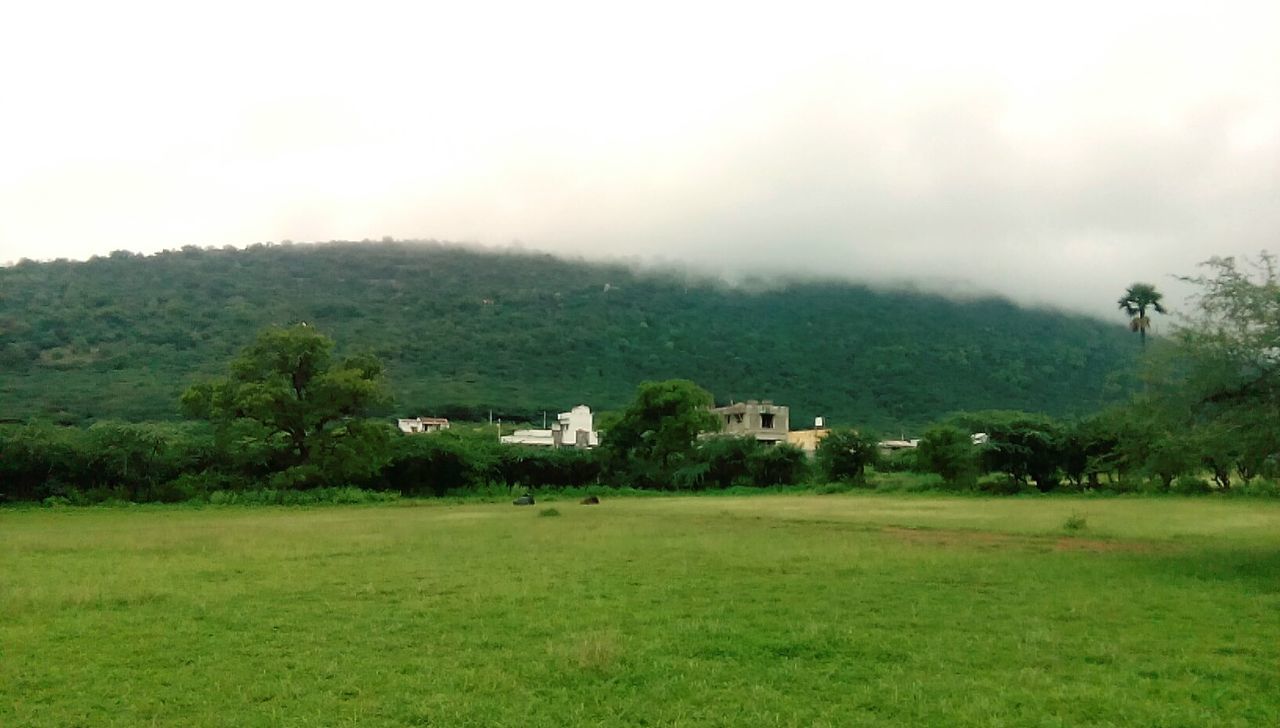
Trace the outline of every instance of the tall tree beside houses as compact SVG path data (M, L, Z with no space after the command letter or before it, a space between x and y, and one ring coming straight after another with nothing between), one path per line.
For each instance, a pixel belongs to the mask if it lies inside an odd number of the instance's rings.
M259 452L270 462L265 466L276 473L276 485L305 488L369 474L386 448L387 428L364 420L372 410L388 403L381 362L370 356L354 356L338 361L332 356L334 341L305 324L295 326L267 328L231 362L227 377L190 386L180 400L186 415L213 422L223 442L236 442L236 450Z

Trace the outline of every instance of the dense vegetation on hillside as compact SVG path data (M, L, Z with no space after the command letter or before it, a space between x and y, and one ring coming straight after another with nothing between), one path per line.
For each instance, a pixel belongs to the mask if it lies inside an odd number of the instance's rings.
M146 257L122 252L84 262L23 262L0 269L0 419L47 418L72 424L111 418L138 420L178 417L178 396L191 382L222 372L226 363L266 325L306 321L336 339L340 353L368 352L383 360L396 405L384 414L501 415L533 419L578 403L611 410L627 402L641 379L692 378L721 401L766 398L792 406L793 427L821 414L836 423L910 428L956 410L1006 408L1065 415L1090 412L1123 397L1138 346L1121 326L987 299L960 302L915 292L877 290L840 282L751 281L735 286L689 276L562 260L545 254L481 252L437 243L363 243L256 245L244 250L187 248Z

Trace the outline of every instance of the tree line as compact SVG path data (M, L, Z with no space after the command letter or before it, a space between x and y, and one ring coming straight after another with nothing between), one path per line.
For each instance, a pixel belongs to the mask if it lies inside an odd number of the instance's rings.
M87 428L60 427L46 423L0 426L0 496L3 500L64 502L208 500L256 490L303 491L348 487L413 496L438 496L496 486L521 489L608 484L647 489L695 489L796 484L812 476L804 452L788 446L766 447L749 438L702 437L720 422L709 411L711 395L685 379L643 383L631 405L609 421L605 447L595 450L501 445L493 427L466 426L428 435L406 435L369 413L388 402L383 370L371 356L334 357L334 341L307 325L268 328L230 363L226 376L195 383L182 396L180 404L191 420L181 423L101 422Z
M1280 401L1280 285L1273 258L1265 253L1256 261L1214 258L1194 281L1202 288L1196 311L1177 329L1171 343L1145 359L1145 390L1128 402L1093 415L1069 420L1015 410L955 413L927 428L917 448L885 456L868 428L833 430L822 440L812 463L801 450L784 444L769 448L748 438L717 436L711 395L689 379L642 382L627 407L603 417L604 443L598 450L548 449L501 445L493 428L479 426L406 437L375 413L389 404L385 373L378 358L368 355L336 357L334 341L307 324L267 328L229 363L225 375L192 384L180 398L187 421L151 423L99 422L85 429L41 423L0 425L0 499L11 501L170 501L215 499L253 491L303 492L345 487L413 496L459 493L494 487L530 489L603 484L644 489L692 490L842 482L854 487L875 485L870 472L903 471L933 474L928 487L1001 493L1101 490L1199 493L1240 490L1273 494L1280 471L1280 425L1273 416ZM1150 324L1145 310L1164 311L1154 287L1135 284L1119 302L1143 337Z

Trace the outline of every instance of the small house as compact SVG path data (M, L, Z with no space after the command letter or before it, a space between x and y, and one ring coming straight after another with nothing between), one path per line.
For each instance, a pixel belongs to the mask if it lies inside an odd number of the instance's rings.
M566 412L558 414L556 422L548 429L535 429L517 430L511 435L501 437L501 443L551 447L593 448L599 445L599 433L594 430L593 416L589 406L579 405Z
M406 434L421 434L435 432L442 430L449 429L450 425L449 420L444 418L424 417L418 417L416 418L398 419L397 424L400 431Z

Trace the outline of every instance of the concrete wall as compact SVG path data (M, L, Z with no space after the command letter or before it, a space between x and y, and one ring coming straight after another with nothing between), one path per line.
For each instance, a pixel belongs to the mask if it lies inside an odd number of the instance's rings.
M775 405L768 401L760 402L750 400L744 403L736 403L728 406L712 408L712 412L720 419L721 434L749 436L764 442L777 442L786 441L789 430L789 410L787 406Z

